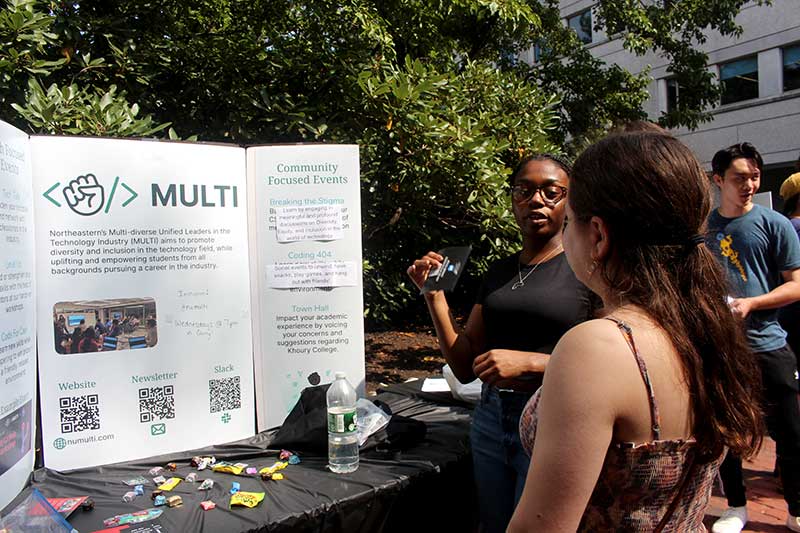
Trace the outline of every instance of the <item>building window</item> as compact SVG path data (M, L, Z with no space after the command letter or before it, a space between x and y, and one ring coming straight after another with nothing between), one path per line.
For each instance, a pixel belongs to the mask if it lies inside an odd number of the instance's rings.
M585 44L590 44L592 41L592 21L591 10L587 10L567 18L567 24L577 35L580 41Z
M721 104L727 104L752 99L758 98L758 61L756 56L741 59L720 65L720 79L722 91Z
M679 91L680 93L678 81L674 78L666 79L667 110L667 112L671 112L677 109L678 105Z
M788 91L796 89L800 89L800 44L782 48L783 64L783 91Z

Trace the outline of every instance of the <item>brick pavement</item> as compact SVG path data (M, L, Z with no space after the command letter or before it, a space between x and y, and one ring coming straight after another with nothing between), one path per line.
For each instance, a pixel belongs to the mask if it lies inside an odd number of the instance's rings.
M785 501L779 491L778 479L772 476L775 462L775 444L771 439L767 438L759 454L753 461L744 463L744 472L747 488L749 521L744 531L749 532L772 533L785 533L789 531L784 525L788 515ZM727 506L726 500L721 494L719 487L715 486L709 508L704 521L709 530L714 521L723 511Z

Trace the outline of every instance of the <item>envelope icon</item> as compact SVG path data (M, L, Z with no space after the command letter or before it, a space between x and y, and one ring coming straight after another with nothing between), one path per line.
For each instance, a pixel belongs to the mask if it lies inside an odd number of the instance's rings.
M152 436L163 435L166 433L166 424L164 423L159 423L155 424L152 424L150 430L151 428L151 434Z

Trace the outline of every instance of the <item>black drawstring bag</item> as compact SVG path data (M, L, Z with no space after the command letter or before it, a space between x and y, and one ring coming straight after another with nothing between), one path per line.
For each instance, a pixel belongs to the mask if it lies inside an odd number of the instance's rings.
M304 388L294 407L287 417L270 444L270 448L276 449L280 448L321 455L327 454L327 404L326 395L329 384ZM376 400L375 404L392 416L387 426L370 437L360 449L364 451L376 447L382 450L401 450L415 445L424 440L428 428L424 422L392 413L390 408L386 403Z
M303 389L297 402L284 421L270 444L270 448L280 448L323 455L327 454L327 405L326 394L330 384L324 384Z

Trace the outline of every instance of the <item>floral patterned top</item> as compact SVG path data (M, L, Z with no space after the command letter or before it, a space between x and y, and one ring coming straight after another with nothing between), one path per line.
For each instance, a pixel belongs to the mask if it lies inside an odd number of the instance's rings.
M712 484L724 455L711 462L690 466L694 461L696 442L692 439L660 440L660 417L645 365L634 343L631 329L624 322L609 318L616 323L625 337L635 357L648 393L651 413L653 441L641 444L627 443L612 443L609 447L598 480L582 517L578 531L607 531L652 532L662 520L675 498L679 495L685 475L690 475L672 515L664 526L663 532L706 532L702 522L711 492ZM522 442L528 454L532 453L536 432L540 389L532 397L523 411L519 428Z

